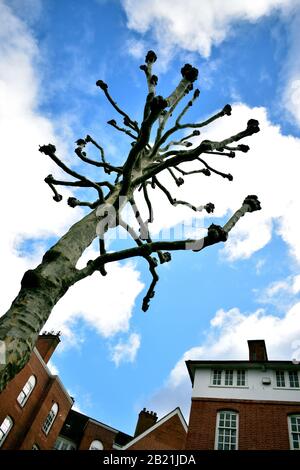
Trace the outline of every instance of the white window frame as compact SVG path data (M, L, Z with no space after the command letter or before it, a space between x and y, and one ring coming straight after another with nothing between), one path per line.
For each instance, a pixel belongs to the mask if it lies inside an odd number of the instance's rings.
M247 385L247 371L244 369L237 369L236 372L236 386L239 387L246 387ZM238 384L238 380L239 372L244 373L244 384Z
M36 385L36 381L37 382L35 375L31 375L27 381L19 394L17 398L17 401L21 407L24 407L28 399Z
M211 378L211 385L216 386L222 386L223 370L221 369L212 369ZM216 381L220 381L220 383L213 383Z
M216 422L215 435L215 441L214 448L215 450L219 450L219 429L221 413L230 413L235 415L236 417L236 425L235 432L236 430L235 443L235 449L227 449L230 450L238 450L239 429L239 414L238 412L234 410L225 409L223 410L219 410L217 414ZM230 428L225 428L225 427L221 429L232 429ZM224 450L226 449L221 449Z
M275 373L275 378L276 388L278 388L283 389L281 388L286 388L286 384L287 384L286 380L286 376L285 371L281 370L276 370ZM283 376L283 385L278 385L277 374L282 374Z
M234 370L228 369L226 371L225 369L224 385L227 387L233 387L234 385ZM230 379L231 383L226 383L228 380L228 376Z
M292 431L292 427L291 418L295 417L300 419L300 413L296 414L293 414L288 416L288 428L289 436L290 450L300 450L300 422L299 425L299 432L296 433L299 434L299 448L294 448L293 440L292 435L294 432Z
M300 384L299 383L299 378L298 371L288 371L289 387L289 388L294 389L299 389ZM292 385L291 377L290 374L295 374L297 385ZM293 378L294 384L295 382Z
M76 450L76 444L70 439L60 436L59 435L54 445L54 450Z
M52 406L43 424L42 429L45 434L48 435L51 429L57 415L58 411L59 408L57 403L55 401Z
M89 448L89 450L98 450L96 451L104 450L104 448L103 444L100 440L96 439L98 440L93 440L90 445ZM99 443L102 448L93 448L93 444L94 446L96 442L98 446Z
M7 415L2 422L0 426L0 447L2 446L12 428L14 424L14 422L12 418L8 415Z

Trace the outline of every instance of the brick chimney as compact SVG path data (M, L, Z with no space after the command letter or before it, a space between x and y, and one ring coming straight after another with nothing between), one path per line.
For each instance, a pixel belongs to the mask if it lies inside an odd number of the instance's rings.
M38 339L36 343L36 347L39 353L42 357L45 363L49 363L48 362L60 341L60 332L56 333L52 332L45 332L40 335L39 335Z
M143 409L139 414L134 436L135 437L141 434L152 426L156 423L158 418L156 413L155 412L146 410L146 408L143 408Z
M266 348L265 341L263 340L248 340L249 356L249 361L252 362L263 362L268 361L267 351Z

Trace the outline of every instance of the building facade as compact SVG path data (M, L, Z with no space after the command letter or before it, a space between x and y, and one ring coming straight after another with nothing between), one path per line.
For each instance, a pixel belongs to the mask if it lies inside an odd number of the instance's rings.
M210 450L214 449L223 450L275 450L300 449L300 365L294 361L276 361L268 360L265 344L263 340L248 341L249 351L249 361L187 361L187 367L193 384L192 401L186 445L186 449Z
M52 374L47 364L60 341L58 334L46 333L39 337L29 362L9 384L0 395L0 450L106 450L145 449L149 450L164 449L184 449L187 431L187 425L178 407L159 421L156 413L144 409L139 413L135 433L131 436L72 409L74 401L69 395L58 376Z
M10 383L0 395L0 449L18 449L22 450L29 449L41 450L53 448L59 432L73 404L73 400L68 394L58 376L52 374L46 365L60 341L59 335L46 334L39 337L34 350L28 363Z

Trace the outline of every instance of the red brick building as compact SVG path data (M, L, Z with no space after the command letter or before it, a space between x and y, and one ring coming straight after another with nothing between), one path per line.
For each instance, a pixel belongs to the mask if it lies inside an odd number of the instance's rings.
M0 443L1 449L52 449L54 445L59 432L73 404L73 400L68 394L58 376L52 375L48 367L47 363L59 342L59 335L45 334L39 337L35 348L28 363L10 383L0 395Z
M146 411L145 409L140 412L134 438L121 448L124 450L181 450L185 449L187 430L187 425L179 407L171 412L158 421L156 413ZM116 446L113 448L117 449L119 447Z
M143 409L139 415L134 435L133 437L72 409L73 401L65 389L58 376L52 374L46 365L60 341L59 336L47 333L40 336L29 362L0 395L0 449L27 450L124 450L210 450L214 449L235 450L277 450L300 449L300 365L294 361L269 361L264 340L249 340L249 361L187 361L187 366L193 386L191 411L188 427L178 407L159 420L156 413Z
M73 401L64 387L58 376L52 374L46 365L60 341L59 335L47 333L39 336L36 346L27 365L23 369L8 385L6 389L0 394L0 450L8 449L13 450L80 450L145 449L149 450L164 449L183 449L185 445L187 426L179 409L173 411L159 421L155 413L144 410L140 411L134 436L130 436L120 431L72 409Z
M299 377L300 365L295 361L276 361L268 360L265 344L263 340L252 340L247 342L249 347L249 361L187 361L187 366L193 386L191 410L186 445L186 449L209 450L215 449L224 450L236 449L245 450L275 450L300 449L300 396Z

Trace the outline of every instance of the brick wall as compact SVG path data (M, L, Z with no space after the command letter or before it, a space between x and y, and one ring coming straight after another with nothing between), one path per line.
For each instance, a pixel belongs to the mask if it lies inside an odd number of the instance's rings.
M175 415L150 432L144 437L139 440L134 444L127 449L129 450L181 450L185 448L186 433L180 420L178 416L179 415Z
M29 362L9 384L6 388L0 395L0 424L8 414L13 419L14 423L13 427L2 445L1 449L31 449L34 442L42 449L52 449L55 441L66 417L72 405L70 399L61 386L58 380L50 375L35 353L33 352ZM36 376L36 384L31 394L23 407L17 402L17 397L28 379L32 375ZM51 408L53 402L57 402L59 406L58 413L49 434L46 436L41 428Z
M239 450L286 450L290 448L289 444L288 425L288 415L295 413L300 414L300 404L290 402L282 403L272 401L229 400L193 398L192 403L187 440L186 449L210 450L214 449L216 424L216 419L218 411L225 409L233 410L239 413L239 433L238 446Z
M114 439L117 432L106 428L92 421L88 421L86 426L78 449L81 450L88 450L93 440L99 440L103 443L104 450L112 450L113 446Z

